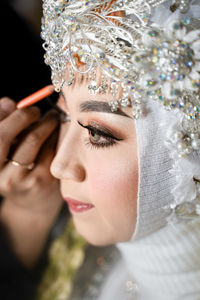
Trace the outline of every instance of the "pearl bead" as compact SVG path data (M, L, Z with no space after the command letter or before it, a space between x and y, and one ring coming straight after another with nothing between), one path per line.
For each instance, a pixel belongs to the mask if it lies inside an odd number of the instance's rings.
M191 139L199 139L199 134L195 133L191 133L190 135Z
M181 4L180 7L181 14L182 13L186 13L188 11L189 7L189 6L186 2L185 4Z
M187 147L186 143L182 142L178 142L180 143L177 143L177 149L182 151L186 149Z
M195 150L200 150L200 139L194 139L191 144L192 144L192 148Z
M187 154L191 154L193 152L193 148L190 146L189 146L185 149L184 153Z
M187 154L183 152L179 153L178 156L179 158L183 158L187 156Z
M172 139L175 143L176 142L182 139L183 137L183 133L179 131L178 131L174 133Z

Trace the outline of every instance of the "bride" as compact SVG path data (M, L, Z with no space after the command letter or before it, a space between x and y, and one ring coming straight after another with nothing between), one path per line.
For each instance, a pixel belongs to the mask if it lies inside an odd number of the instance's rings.
M66 201L77 231L91 244L101 246L115 244L122 255L110 271L97 298L103 300L119 299L124 300L127 296L131 299L157 300L172 299L200 299L200 261L199 257L200 247L199 233L200 225L200 100L199 96L200 80L200 23L199 19L200 11L199 1L147 1L73 1L43 0L42 37L45 41L45 62L51 67L53 84L60 95L58 105L65 117L60 126L55 155L48 156L48 146L45 151L44 159L48 159L45 170L49 167L52 175L50 182L56 182L50 193L47 187L42 191L52 196L48 204L39 193L42 189L35 189L31 179L39 166L36 160L39 150L45 139L55 130L56 124L49 119L39 123L34 130L40 132L45 126L46 138L40 137L40 143L30 151L30 144L26 142L33 132L27 132L27 138L17 146L12 159L2 166L2 176L11 178L11 170L18 171L18 179L23 177L27 188L17 196L19 204L31 210L33 191L38 191L38 203L34 203L34 208L39 211L39 225L43 216L44 230L33 229L38 241L28 266L35 263L40 255L44 242L61 205L61 198ZM12 138L17 136L24 128L39 118L38 113L32 107L19 113L14 107L12 112L1 121L0 132L1 136L6 123L9 127L20 114L26 114L26 124L16 123L12 134ZM21 232L27 236L28 232L22 227L20 233L12 228L6 203L14 203L15 196L4 198L3 221L15 238L15 252L21 260L27 262L28 252L19 240ZM28 171L13 165L13 161L18 161L22 165L35 161L35 168ZM6 158L9 146L9 140L1 152L2 160ZM45 214L45 209L50 212L50 219ZM56 185L59 183L60 194ZM44 212L40 211L40 204Z

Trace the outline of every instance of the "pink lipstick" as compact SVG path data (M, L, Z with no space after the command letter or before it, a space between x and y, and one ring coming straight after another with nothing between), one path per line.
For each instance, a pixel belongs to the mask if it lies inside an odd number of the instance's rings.
M73 212L78 213L85 212L95 207L94 206L94 205L88 203L84 203L70 198L64 198L64 199L68 204L69 209L73 214Z

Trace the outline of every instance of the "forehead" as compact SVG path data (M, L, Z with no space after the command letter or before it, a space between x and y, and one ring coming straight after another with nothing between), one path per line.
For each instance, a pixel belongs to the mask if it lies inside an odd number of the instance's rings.
M76 94L77 96L78 97L83 98L83 96L87 96L87 99L94 99L98 101L102 101L103 98L105 100L104 101L108 102L113 100L113 92L111 79L107 76L102 74L101 68L97 68L97 69L84 74L78 73L77 72L73 74L73 82L70 86L67 82L71 81L71 76L69 71L66 75L65 80L66 84L64 86L62 90L64 93L67 100L70 99L70 96ZM123 93L123 89L120 83L116 85L115 96L117 100L119 100Z
M67 83L70 78L70 74L66 76L66 83L63 87L61 93L66 102L68 108L75 108L82 112L97 112L112 113L116 115L127 116L125 117L131 118L133 117L132 112L132 108L130 107L123 108L123 109L119 107L116 111L112 112L109 102L113 100L113 95L112 91L111 82L109 78L102 77L102 74L98 69L94 77L91 78L91 74L85 73L87 74L82 74L78 73L74 75L73 84L69 85ZM123 94L123 89L119 83L116 93L116 100L119 100ZM91 89L91 85L93 87L95 86L97 90ZM104 88L106 84L106 89Z

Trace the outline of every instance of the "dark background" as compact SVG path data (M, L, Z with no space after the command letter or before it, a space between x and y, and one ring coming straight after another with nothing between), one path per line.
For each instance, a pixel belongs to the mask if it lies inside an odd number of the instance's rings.
M0 49L1 47L1 80L0 97L8 96L17 102L28 95L50 83L50 69L44 63L43 57L44 53L42 46L43 41L40 37L40 27L42 4L42 0L33 0L36 2L25 0L24 5L22 0L1 0L0 18L1 38Z

